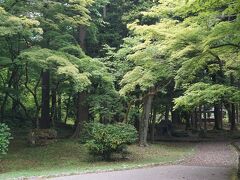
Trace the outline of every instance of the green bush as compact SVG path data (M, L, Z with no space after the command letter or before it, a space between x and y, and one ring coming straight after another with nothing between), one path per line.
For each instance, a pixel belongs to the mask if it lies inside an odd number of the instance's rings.
M11 135L10 130L6 124L1 124L0 122L0 155L6 154L8 149L8 146L10 142L9 140L11 139Z
M102 156L104 160L109 160L111 157L112 153L125 153L127 148L127 145L135 143L137 139L137 132L135 128L132 125L120 123L116 124L110 124L106 125L98 123L90 123L86 125L87 139L85 145L88 149L90 153L91 154L95 156Z

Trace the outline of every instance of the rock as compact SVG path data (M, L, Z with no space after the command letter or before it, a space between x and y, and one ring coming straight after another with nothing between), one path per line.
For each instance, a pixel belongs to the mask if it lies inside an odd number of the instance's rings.
M28 140L30 144L30 145L35 146L41 146L50 144L56 142L57 136L57 131L53 129L34 129L32 130L31 130L28 136Z

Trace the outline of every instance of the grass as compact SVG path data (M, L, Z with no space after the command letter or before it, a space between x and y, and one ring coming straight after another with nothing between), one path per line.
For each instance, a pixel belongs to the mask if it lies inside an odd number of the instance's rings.
M120 159L109 162L105 162L95 159L88 154L86 149L76 141L70 140L60 140L54 144L42 147L29 147L24 139L19 139L14 141L10 147L9 152L6 156L4 156L0 163L0 179L9 179L22 177L41 176L48 176L64 174L73 174L87 172L92 172L104 170L111 170L131 168L154 164L164 164L179 160L193 151L194 144L188 144L176 143L172 144L168 143L164 143L154 144L145 148L141 148L136 145L133 145L129 147L130 154L128 159L124 160Z

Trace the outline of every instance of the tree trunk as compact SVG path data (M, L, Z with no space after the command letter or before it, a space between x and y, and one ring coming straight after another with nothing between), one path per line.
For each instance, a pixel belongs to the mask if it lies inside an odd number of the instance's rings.
M207 107L203 106L204 120L204 129L206 132L207 128L207 119L206 108Z
M156 108L153 108L153 112L151 124L151 132L150 130L151 134L151 142L153 143L155 140L155 131L156 117L157 113Z
M185 127L186 130L190 129L190 113L186 111L184 111L183 110L182 115L185 120L186 124L186 129Z
M220 130L220 125L222 120L221 109L221 104L217 103L219 104L215 104L214 109L215 122L214 129L219 130Z
M149 119L151 111L152 104L153 98L155 96L151 95L147 95L143 100L143 109L142 116L140 120L140 129L139 133L140 137L140 143L139 141L140 146L144 146L143 147L148 145L147 142L148 126Z
M106 4L103 8L103 18L105 19L107 15L107 9Z
M50 74L49 70L45 70L43 71L42 80L42 103L41 114L41 118L39 124L39 128L42 129L49 129L51 125L50 114Z
M235 111L236 107L235 109L235 104L232 103L231 106L231 113L230 111L231 115L230 116L231 126L230 130L236 130L236 116Z
M89 112L89 108L87 102L86 103L87 93L85 92L79 92L78 94L77 92L77 96L76 105L77 109L76 116L76 120L75 125L76 129L72 137L75 138L79 138L82 131L83 126L84 122L87 122L88 120Z
M67 121L69 114L70 105L71 99L71 95L69 95L66 106L66 114L64 119L65 125L67 122Z
M172 119L172 123L176 125L180 124L181 122L180 112L177 110L173 110L172 108L171 113Z
M51 106L51 116L52 124L56 124L55 123L57 120L57 110L56 112L57 106L57 93L55 88L54 87L51 91L51 101L52 99Z
M236 104L236 122L239 123L239 104Z
M229 111L230 109L229 114L230 115L229 118L231 125L230 130L236 130L236 114L235 110L236 111L235 105L236 104L232 103L230 105ZM230 75L230 82L232 86L234 86L235 80L234 81L234 77L231 73Z
M18 93L19 89L19 81L20 75L18 71L18 69L16 66L13 71L14 76L13 77L13 82L12 86L15 92L15 97L16 98L12 99L12 119L16 118L17 114L19 114L19 103L18 103L20 100Z
M165 114L165 120L169 120L169 115L170 109L169 105L166 105Z
M230 125L230 130L235 130L236 128L236 124L235 120L236 122L235 109L235 104L231 103L225 103L225 107L227 110L228 114L228 118Z
M85 28L83 25L79 26L78 30L79 36L78 40L79 38L79 44L84 51L86 50L86 45L85 41L86 37L86 26Z
M62 99L61 94L62 93L58 92L57 101L57 118L58 122L61 122L62 120Z

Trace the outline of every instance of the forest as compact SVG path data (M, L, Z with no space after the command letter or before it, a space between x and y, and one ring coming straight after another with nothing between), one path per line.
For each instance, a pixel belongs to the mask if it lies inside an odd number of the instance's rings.
M119 166L135 167L140 164L169 162L177 160L193 151L195 145L187 142L223 139L227 141L237 141L240 137L238 129L240 121L240 0L234 0L0 0L0 179L59 174L68 172L77 173L93 165L97 169L121 169ZM171 141L180 141L186 144L168 143ZM166 159L160 156L167 152Z

